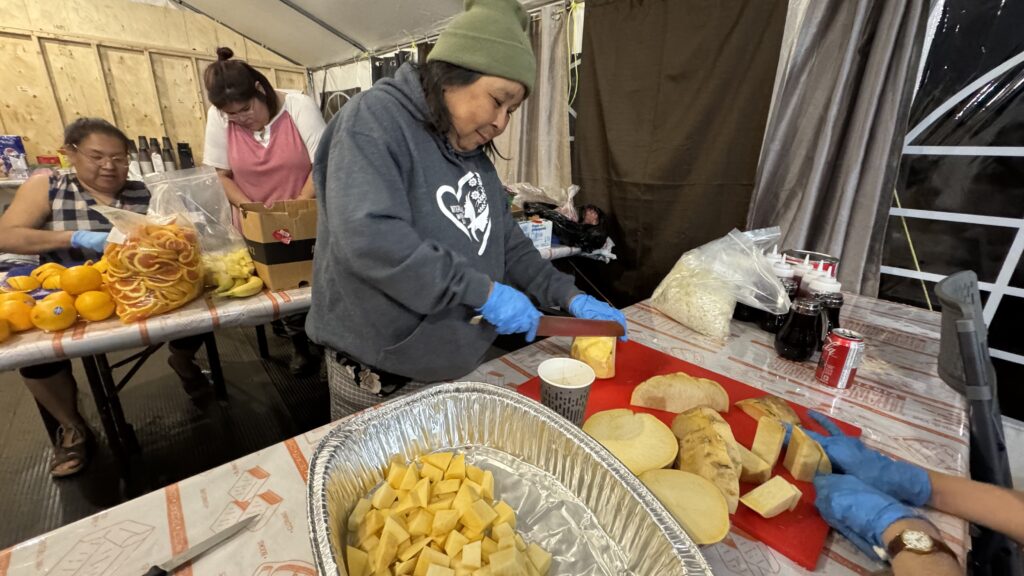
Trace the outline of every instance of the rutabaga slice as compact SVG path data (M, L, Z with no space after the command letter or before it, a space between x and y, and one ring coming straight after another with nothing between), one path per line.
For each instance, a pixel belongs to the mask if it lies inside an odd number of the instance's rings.
M675 460L679 447L677 441L668 427L654 416L644 413L634 413L627 409L616 409L595 413L584 422L582 429L605 447L635 474L638 475L648 470L669 466Z
M678 470L661 469L648 471L640 475L640 479L662 503L696 543L701 545L719 542L727 535L730 527L728 506L722 492L708 480L695 474Z
M744 412L759 421L763 417L768 416L798 426L801 422L799 417L789 404L785 401L778 397L769 395L757 398L750 398L738 401L734 404Z
M812 481L820 465L821 457L824 453L820 446L798 427L794 425L784 461L784 466L796 480L807 482Z
M740 480L744 482L759 484L766 482L771 475L772 468L762 459L741 445L737 444L741 458L742 470Z
M670 374L655 376L644 381L634 389L631 399L632 405L667 411L677 413L681 413L696 407L705 406L720 412L727 412L729 408L729 397L724 388L715 381L704 378L695 378L682 371Z
M785 426L777 419L770 417L762 417L758 422L754 440L750 451L768 464L770 469L774 467L779 457L785 437Z
M791 510L799 500L801 492L780 476L776 476L741 497L742 503L753 510L764 518L772 518L787 510Z

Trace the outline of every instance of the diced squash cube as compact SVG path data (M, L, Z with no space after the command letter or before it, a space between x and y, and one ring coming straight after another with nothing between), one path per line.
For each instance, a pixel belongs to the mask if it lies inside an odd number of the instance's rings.
M492 507L497 515L494 521L495 524L507 523L510 527L515 528L516 524L516 520L514 511L505 501L500 501Z
M362 541L370 535L378 535L382 529L387 516L379 510L370 510L364 517L363 522L359 528L357 534L357 541Z
M483 479L481 483L482 488L481 497L485 499L489 503L493 501L494 497L494 480L493 473L488 470L484 472Z
M450 493L457 493L462 484L462 480L457 478L453 478L444 480L433 485L432 496L438 496Z
M398 544L410 538L410 534L402 521L394 516L391 516L386 519L383 529L381 539L384 540L384 536L391 535L397 547Z
M430 534L434 536L446 535L453 530L454 530L459 520L460 514L454 510L439 510L434 514L432 526Z
M799 490L794 490L791 484L780 476L776 476L741 497L741 502L765 518L771 518L789 509L793 504L794 500L799 500L800 496Z
M489 555L498 549L496 541L489 537L485 536L481 541L481 557L484 562L489 562Z
M528 576L528 572L524 567L520 552L513 546L502 549L490 555L490 565L492 576Z
M369 559L367 553L357 548L351 546L347 546L346 553L346 563L349 576L365 576L370 574L369 565Z
M433 483L440 482L443 478L444 471L428 463L424 463L423 467L420 473L420 478L428 478Z
M461 561L464 566L472 568L478 568L482 566L482 541L478 541L474 542L470 542L464 545L461 552Z
M521 551L525 551L527 547L525 542L519 534L515 534L514 539L515 545L517 549Z
M413 572L416 564L417 558L412 558L402 561L396 564L394 572L395 576L404 576L411 575Z
M404 549L400 550L397 556L400 561L406 561L412 559L424 549L431 541L431 537L424 536L413 541L409 546Z
M380 542L380 538L376 535L371 535L366 538L358 542L358 547L368 553L372 551L377 548Z
M472 529L468 527L464 527L460 532L471 542L478 541L482 539L484 535L484 531L477 531Z
M427 509L435 513L440 510L450 509L455 498L455 494L445 494L445 495L432 499L431 503L427 505Z
M476 466L470 465L466 465L466 478L478 484L482 484L483 474L483 470Z
M387 483L383 483L374 493L371 502L374 508L379 509L383 509L390 508L395 501L397 496L394 489Z
M430 492L431 484L429 479L422 477L410 493L411 499L414 505L418 507L425 507L429 504L430 498Z
M784 466L796 480L808 482L812 481L818 469L823 452L814 440L807 436L805 432L798 427L793 426L789 446L785 455Z
M401 514L411 511L418 507L419 507L413 500L413 492L409 492L401 497L391 509L392 512Z
M420 536L429 535L432 530L434 519L434 514L428 510L420 507L412 512L408 524L408 530L410 535L415 536Z
M372 504L370 500L362 497L356 504L348 520L348 530L353 533L357 531L359 527L366 515L372 508Z
M515 530L509 525L504 523L502 524L497 524L493 527L491 532L492 536L500 541L501 539L506 538L511 538L515 536Z
M507 548L516 548L516 542L514 536L508 536L506 537L499 538L498 543L498 549L501 550Z
M426 572L426 576L455 576L455 571L450 568L442 566L435 564L431 564Z
M458 511L461 517L475 501L480 499L480 495L478 491L472 487L472 483L467 481L462 484L452 503L451 508Z
M450 463L455 455L450 452L438 452L436 453L428 454L421 457L421 461L427 464L429 464L437 468L443 472L447 469Z
M370 567L375 572L379 572L383 569L387 569L390 564L396 559L399 540L395 540L394 532L384 532L380 538L380 542L377 547L369 552Z
M445 472L444 477L446 479L457 479L461 480L466 478L465 454L458 454L451 460Z
M407 491L412 489L420 479L421 475L416 464L414 463L408 466L398 489Z
M462 516L461 520L465 526L475 531L482 532L488 528L497 516L497 514L491 506L486 502L482 500L477 500L468 508Z
M464 535L457 531L453 531L449 533L444 545L444 552L450 557L455 557L469 541Z
M387 482L392 488L396 490L400 489L403 480L408 469L408 466L394 461L389 467L388 472L386 476Z
M546 576L549 572L552 559L552 555L537 544L532 542L527 546L527 556L531 563L536 569L541 576Z
M450 567L450 557L441 552L428 547L423 549L417 561L414 571L414 576L426 576L429 566L434 564L446 567Z

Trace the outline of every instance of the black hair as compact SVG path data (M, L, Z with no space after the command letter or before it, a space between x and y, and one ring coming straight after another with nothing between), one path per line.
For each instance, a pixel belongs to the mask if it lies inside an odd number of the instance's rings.
M64 136L64 146L69 148L77 146L86 138L93 134L104 134L120 141L124 144L126 152L128 152L130 140L122 131L108 121L101 118L83 117L75 120L65 127Z
M243 60L233 59L234 53L229 47L219 47L216 51L219 59L208 66L204 72L204 82L210 102L217 108L221 109L231 103L246 102L255 98L266 104L272 118L278 111L278 96L267 77ZM256 88L257 84L262 87L262 92Z
M452 129L451 115L444 98L444 92L445 88L469 86L481 78L484 74L447 62L436 60L417 66L429 113L429 117L426 123L427 128L447 140L449 134ZM493 141L489 141L483 147L486 153L492 158L497 156L507 160L498 150Z

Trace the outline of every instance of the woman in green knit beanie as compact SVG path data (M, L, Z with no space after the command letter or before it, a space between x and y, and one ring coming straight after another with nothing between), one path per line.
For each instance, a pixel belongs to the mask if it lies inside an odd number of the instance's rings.
M416 391L432 383L462 378L478 366L497 334L520 333L533 340L541 316L530 297L546 306L558 306L582 318L625 320L621 312L578 291L572 279L546 262L510 215L503 186L487 153L535 84L536 63L527 32L529 18L517 0L466 0L466 10L442 33L425 63L403 65L393 78L383 80L345 105L326 127L313 168L319 211L312 305L307 321L308 336L326 347L332 418L336 419L397 395ZM486 322L469 322L479 314Z

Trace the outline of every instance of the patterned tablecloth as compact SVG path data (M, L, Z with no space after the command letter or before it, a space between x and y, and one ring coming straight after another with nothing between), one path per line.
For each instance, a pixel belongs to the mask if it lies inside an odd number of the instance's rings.
M247 515L262 514L262 518L245 532L177 574L201 576L284 576L313 575L305 509L307 463L319 439L334 425L344 425L343 420L286 441L0 552L0 576L37 574L84 575L135 575ZM968 427L964 400L940 381L936 374L940 315L874 299L848 295L842 325L861 331L867 338L867 356L857 376L857 386L842 392L815 384L812 363L791 363L777 357L766 334L749 325L734 322L730 339L722 344L684 328L643 303L628 308L631 339L863 427L865 442L889 454L948 473L966 475L968 467ZM701 549L717 574L754 575L807 573L787 559L757 541L734 531L723 542ZM568 354L569 339L551 338L485 364L465 379L514 386L530 378L543 359ZM827 574L867 574L882 567L859 553L843 537L831 535L816 572ZM955 551L963 558L968 526L959 519L927 511ZM281 294L265 295L256 305L281 306Z
M178 310L137 323L125 324L115 317L96 323L80 322L68 330L52 333L34 330L17 334L0 346L0 371L32 365L63 358L72 358L147 346L153 344L222 328L263 324L284 316L309 310L312 289L304 287L285 291L265 291L258 295L243 299L227 298L214 298L210 292Z

